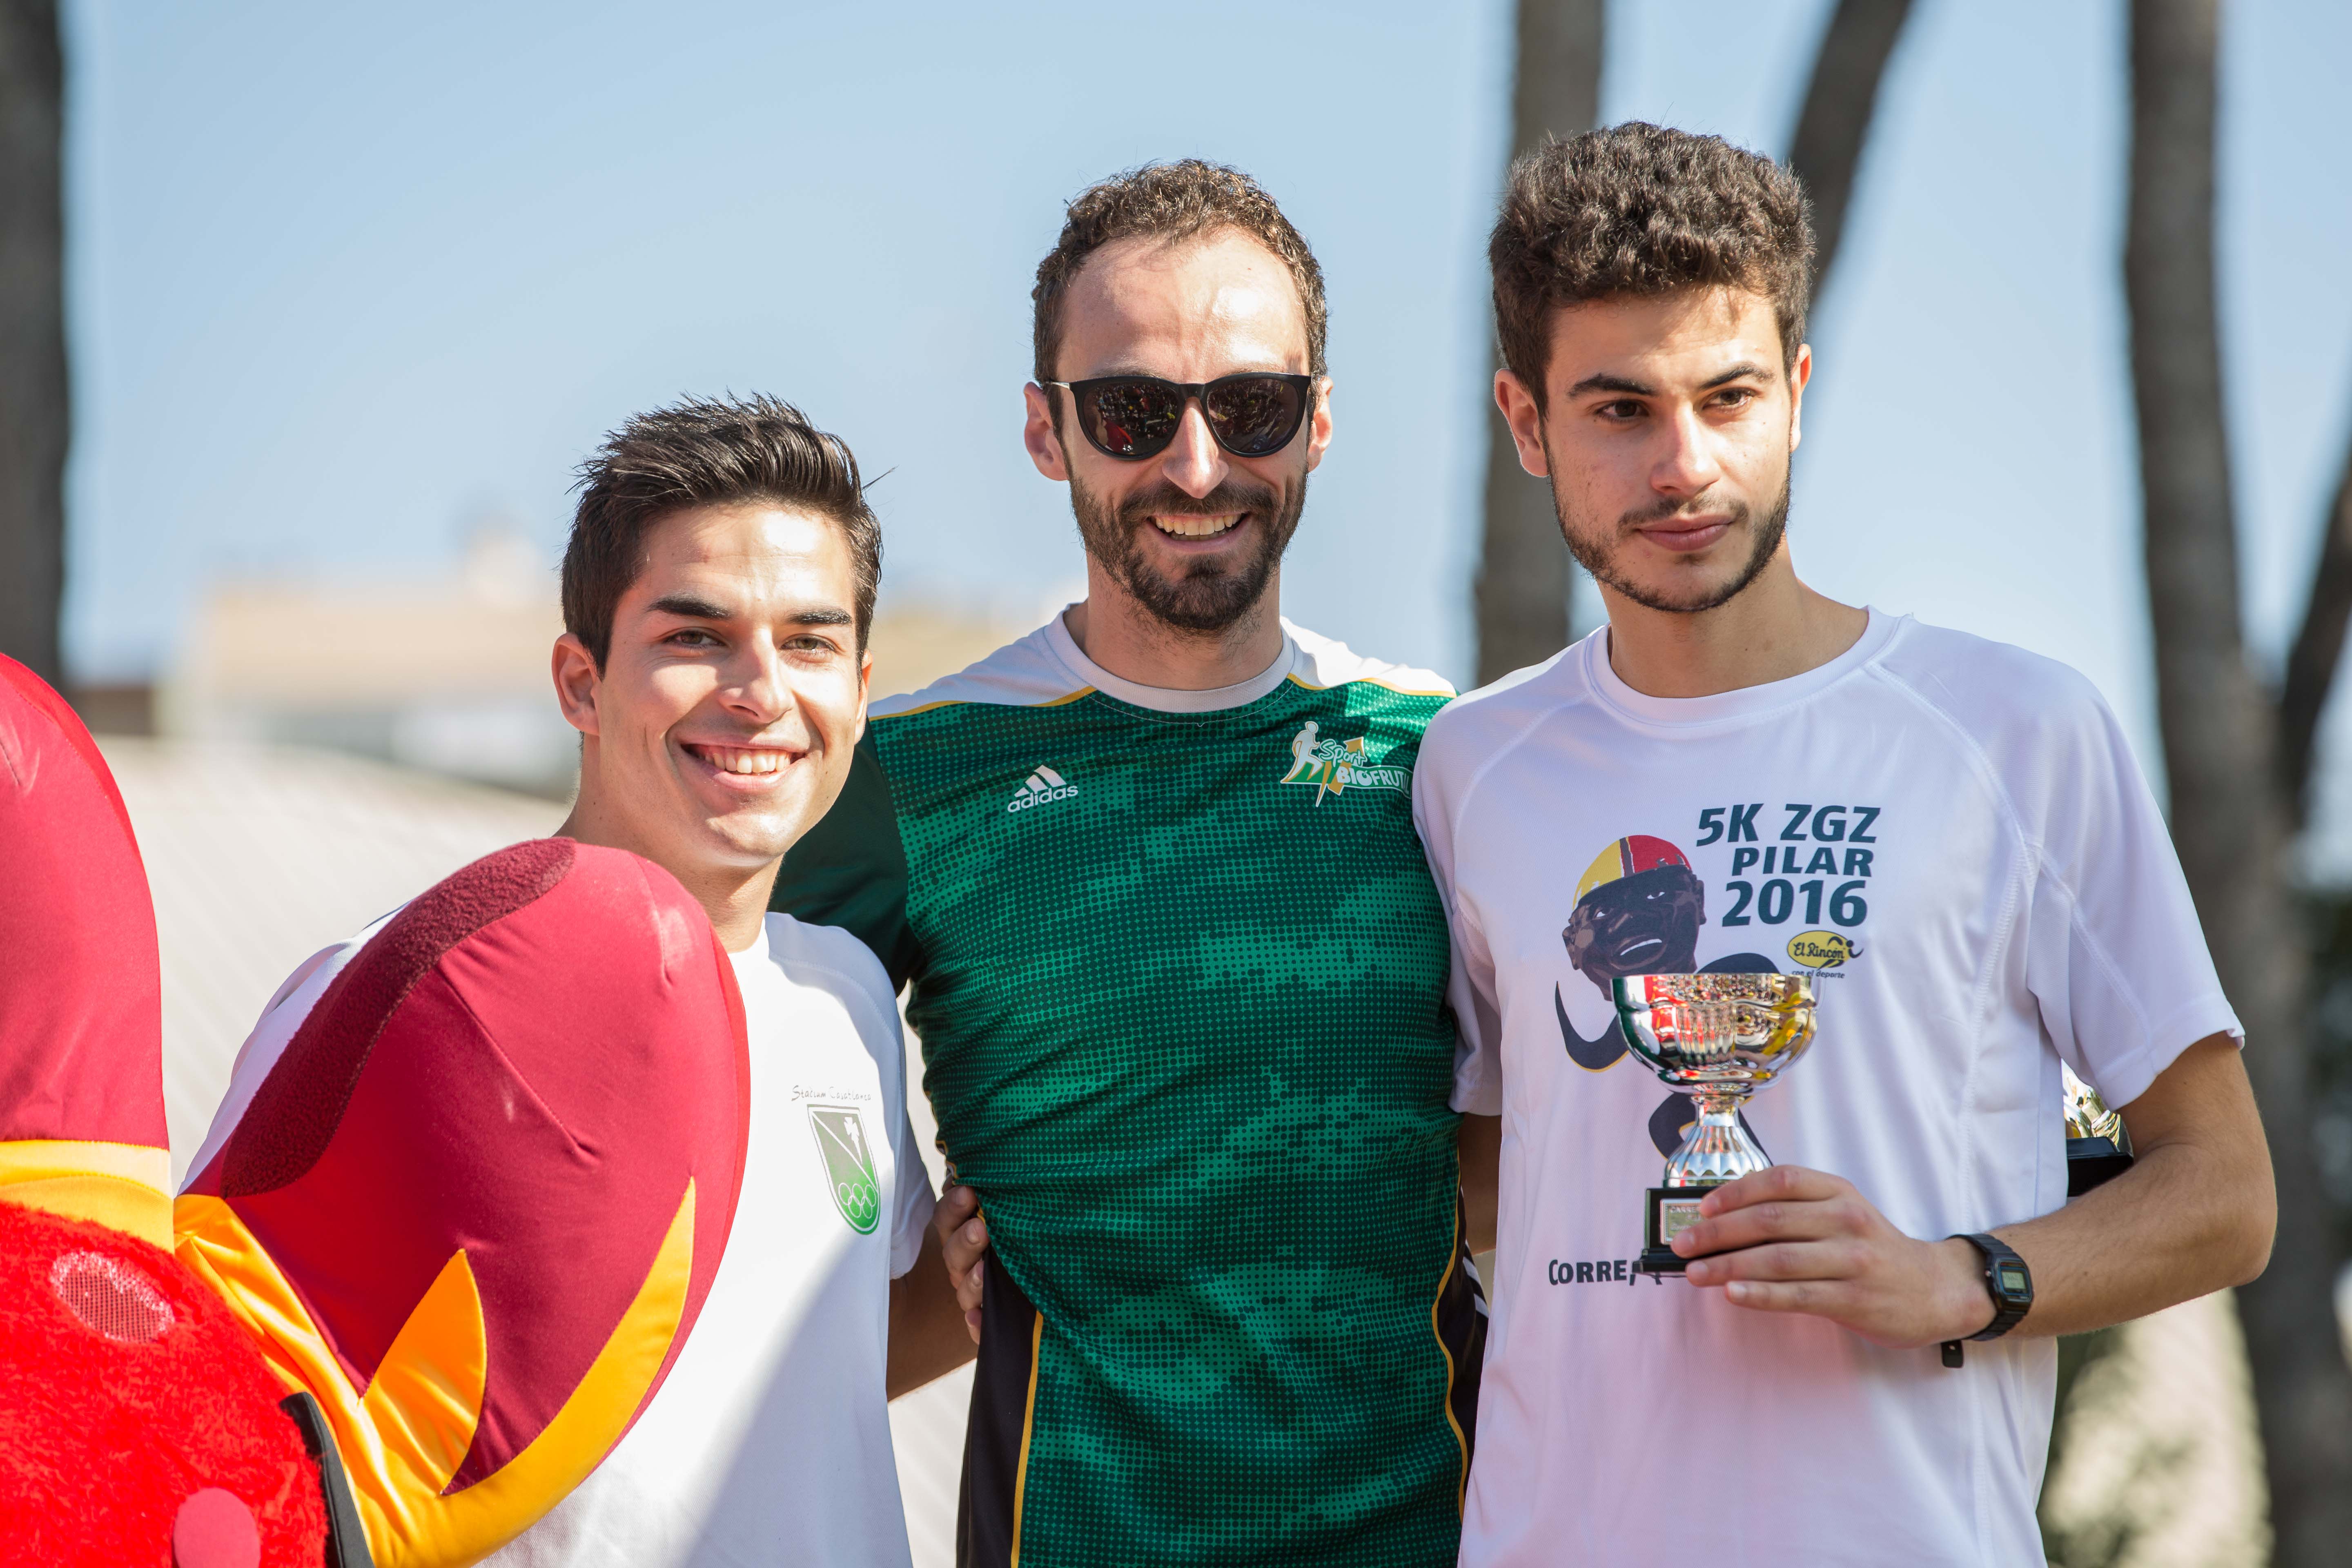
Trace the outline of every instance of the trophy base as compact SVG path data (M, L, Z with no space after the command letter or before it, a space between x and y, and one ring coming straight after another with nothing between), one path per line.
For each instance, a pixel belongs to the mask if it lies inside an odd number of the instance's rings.
M1638 1272L1654 1275L1680 1275L1685 1272L1687 1260L1674 1252L1670 1245L1675 1236L1699 1219L1698 1205L1714 1184L1646 1189L1644 1249L1635 1266Z

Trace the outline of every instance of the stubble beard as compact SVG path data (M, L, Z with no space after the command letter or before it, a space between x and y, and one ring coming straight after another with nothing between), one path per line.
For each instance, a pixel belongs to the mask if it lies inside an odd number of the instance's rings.
M1229 479L1204 497L1195 498L1164 481L1112 504L1090 490L1074 473L1070 479L1071 503L1084 547L1104 570L1153 617L1171 628L1193 634L1218 634L1233 627L1259 605L1303 514L1307 478L1303 470L1280 496L1270 486ZM1153 515L1218 515L1245 512L1262 523L1256 547L1235 565L1205 556L1193 561L1180 575L1169 576L1150 562L1140 543L1140 530L1154 528Z
M1791 499L1790 469L1786 467L1777 498L1759 526L1755 528L1749 554L1738 572L1721 584L1678 599L1631 580L1617 563L1618 546L1640 525L1664 521L1693 508L1694 500L1665 503L1621 516L1603 539L1574 515L1559 483L1559 468L1545 444L1556 514L1572 557L1601 584L1644 608L1673 614L1699 614L1720 607L1748 588L1766 569L1783 539ZM1754 516L1752 506L1743 500L1731 504L1733 531L1748 525Z

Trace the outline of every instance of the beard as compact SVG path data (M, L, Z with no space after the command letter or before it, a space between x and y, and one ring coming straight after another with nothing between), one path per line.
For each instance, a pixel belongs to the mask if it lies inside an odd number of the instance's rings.
M1617 564L1615 542L1643 524L1665 521L1692 508L1706 497L1661 504L1622 515L1607 540L1591 538L1571 515L1569 501L1560 491L1558 463L1549 461L1555 510L1572 556L1601 584L1643 607L1667 613L1696 614L1716 609L1745 591L1763 572L1782 542L1791 498L1790 475L1786 468L1777 499L1752 532L1750 553L1736 573L1723 582L1675 597L1632 580ZM1754 510L1745 500L1730 503L1732 531L1755 523Z
M1112 504L1090 490L1073 473L1070 481L1071 502L1085 549L1156 620L1192 634L1227 631L1260 603L1298 524L1306 498L1307 476L1304 470L1282 494L1259 482L1231 477L1204 497L1195 498L1163 480ZM1151 563L1141 544L1141 531L1153 528L1152 516L1218 515L1247 513L1262 524L1256 547L1235 563L1203 557L1187 563L1178 574L1169 575Z

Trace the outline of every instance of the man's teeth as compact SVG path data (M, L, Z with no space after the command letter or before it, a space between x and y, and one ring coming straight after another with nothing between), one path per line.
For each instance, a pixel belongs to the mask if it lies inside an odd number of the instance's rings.
M1221 516L1182 515L1155 517L1154 521L1163 531L1178 537L1199 538L1212 537L1227 531L1237 524L1242 514L1229 514Z
M705 758L720 770L738 774L772 774L781 771L788 759L783 752L772 750L752 750L706 746L700 749Z

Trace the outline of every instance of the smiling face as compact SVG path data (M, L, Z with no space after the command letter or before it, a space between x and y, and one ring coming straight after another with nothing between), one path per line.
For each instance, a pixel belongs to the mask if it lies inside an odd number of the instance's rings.
M1550 476L1561 527L1573 553L1606 589L1653 610L1694 614L1728 602L1778 561L1782 563L1791 454L1799 440L1801 392L1811 370L1809 348L1786 365L1773 304L1759 292L1718 287L1595 301L1558 310L1551 321L1547 405L1539 416L1527 390L1508 371L1498 375L1497 395L1528 471Z
M1073 506L1088 554L1100 572L1154 618L1182 630L1211 633L1232 626L1264 600L1303 509L1307 473L1318 463L1330 437L1328 381L1319 384L1314 413L1284 449L1263 458L1238 458L1215 444L1198 403L1188 405L1176 437L1164 452L1140 462L1110 458L1092 447L1080 429L1065 389L1029 386L1026 445L1041 473L1071 484ZM1115 240L1087 258L1065 303L1056 375L1066 382L1133 373L1193 384L1247 370L1305 374L1309 369L1307 324L1297 285L1281 260L1253 239L1230 229L1175 244L1146 239Z
M764 875L837 798L864 723L870 658L858 648L852 555L839 526L817 513L761 501L680 509L646 531L644 565L619 600L602 670L577 637L567 635L556 645L555 678L567 719L583 734L581 797L572 817L593 840L633 849L661 865L698 895Z

